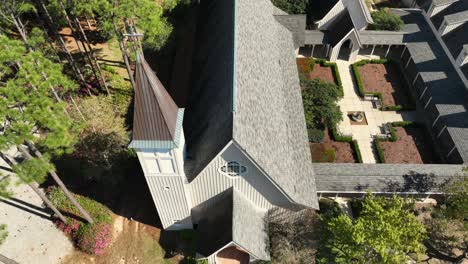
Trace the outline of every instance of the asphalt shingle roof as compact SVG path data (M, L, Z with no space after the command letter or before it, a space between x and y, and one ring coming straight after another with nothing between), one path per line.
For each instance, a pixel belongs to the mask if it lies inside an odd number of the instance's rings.
M234 123L233 138L244 150L293 201L311 207L318 208L310 154L306 130L304 113L292 38L292 34L274 18L273 13L274 8L270 0L237 0L236 67L236 110L234 114Z
M463 166L459 165L427 164L422 165L414 164L355 164L315 163L314 167L318 192L364 192L368 191L377 192L394 192L419 193L440 192L441 185L457 176L463 175Z

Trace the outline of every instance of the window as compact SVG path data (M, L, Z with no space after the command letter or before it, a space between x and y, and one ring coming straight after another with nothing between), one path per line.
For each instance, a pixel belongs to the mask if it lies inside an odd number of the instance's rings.
M176 173L176 170L174 160L170 151L158 150L157 152L149 153L151 152L143 153L143 155L148 173L155 174L167 174L172 175Z
M233 177L241 175L246 173L247 172L247 168L246 167L239 164L238 162L234 161L229 161L219 169L221 173Z

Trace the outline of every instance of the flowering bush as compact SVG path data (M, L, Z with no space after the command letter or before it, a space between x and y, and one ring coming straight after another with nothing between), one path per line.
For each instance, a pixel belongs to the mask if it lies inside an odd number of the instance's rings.
M83 251L87 253L92 254L99 255L103 253L103 252L111 242L111 224L97 224L95 225L82 225L79 230L77 239L77 246Z
M70 224L63 223L61 220L57 219L57 220L55 223L58 229L65 233L67 236L73 239L74 239L80 226L80 223L75 220L71 221Z
M83 208L90 214L94 221L94 224L86 223L82 222L71 217L69 215L79 216L81 214L78 211L65 196L62 190L54 186L48 189L48 194L53 203L62 211L67 212L67 223L57 220L55 224L61 230L72 240L78 248L84 252L97 255L102 254L105 249L110 245L112 238L111 232L112 228L112 215L110 210L105 206L96 201L86 197L75 194L74 195Z

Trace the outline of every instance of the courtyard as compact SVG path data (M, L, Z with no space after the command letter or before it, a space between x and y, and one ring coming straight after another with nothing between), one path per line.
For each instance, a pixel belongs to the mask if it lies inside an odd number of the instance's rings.
M404 78L402 70L397 62L383 59L376 55L358 55L354 64L346 60L339 59L334 63L320 61L310 62L311 58L298 57L297 62L299 71L311 80L318 78L323 81L335 84L340 87L342 95L337 101L343 118L336 126L334 131L330 128L324 128L324 135L322 141L313 141L309 143L313 162L355 163L391 163L416 164L437 163L438 160L432 147L432 142L422 125L415 125L422 120L415 108L414 101L409 90L409 86ZM362 118L358 121L353 120L353 114L358 114ZM412 124L406 127L400 124Z

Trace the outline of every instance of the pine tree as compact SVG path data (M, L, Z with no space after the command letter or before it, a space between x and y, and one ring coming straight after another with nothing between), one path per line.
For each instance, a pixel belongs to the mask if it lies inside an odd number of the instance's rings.
M40 51L27 51L19 41L8 39L5 35L0 35L0 45L11 51L5 56L0 56L0 69L9 75L5 83L0 89L0 120L5 120L2 130L4 134L0 138L0 150L7 150L13 146L17 147L26 159L26 161L14 166L14 170L23 182L28 184L36 191L34 182L40 182L44 180L44 174L51 173L54 179L58 178L52 165L47 158L40 155L36 158L31 157L29 153L21 144L26 142L32 146L36 143L40 144L47 151L47 155L58 155L71 152L76 140L76 124L65 113L65 103L53 100L50 87L60 87L60 91L53 93L64 93L74 88L74 83L63 75L60 65L56 64L45 58ZM69 198L78 208L88 221L93 222L87 212L75 201L71 193ZM59 186L63 188L65 193L69 192L60 180ZM47 205L52 205L38 193ZM11 65L19 65L16 69L12 69Z

